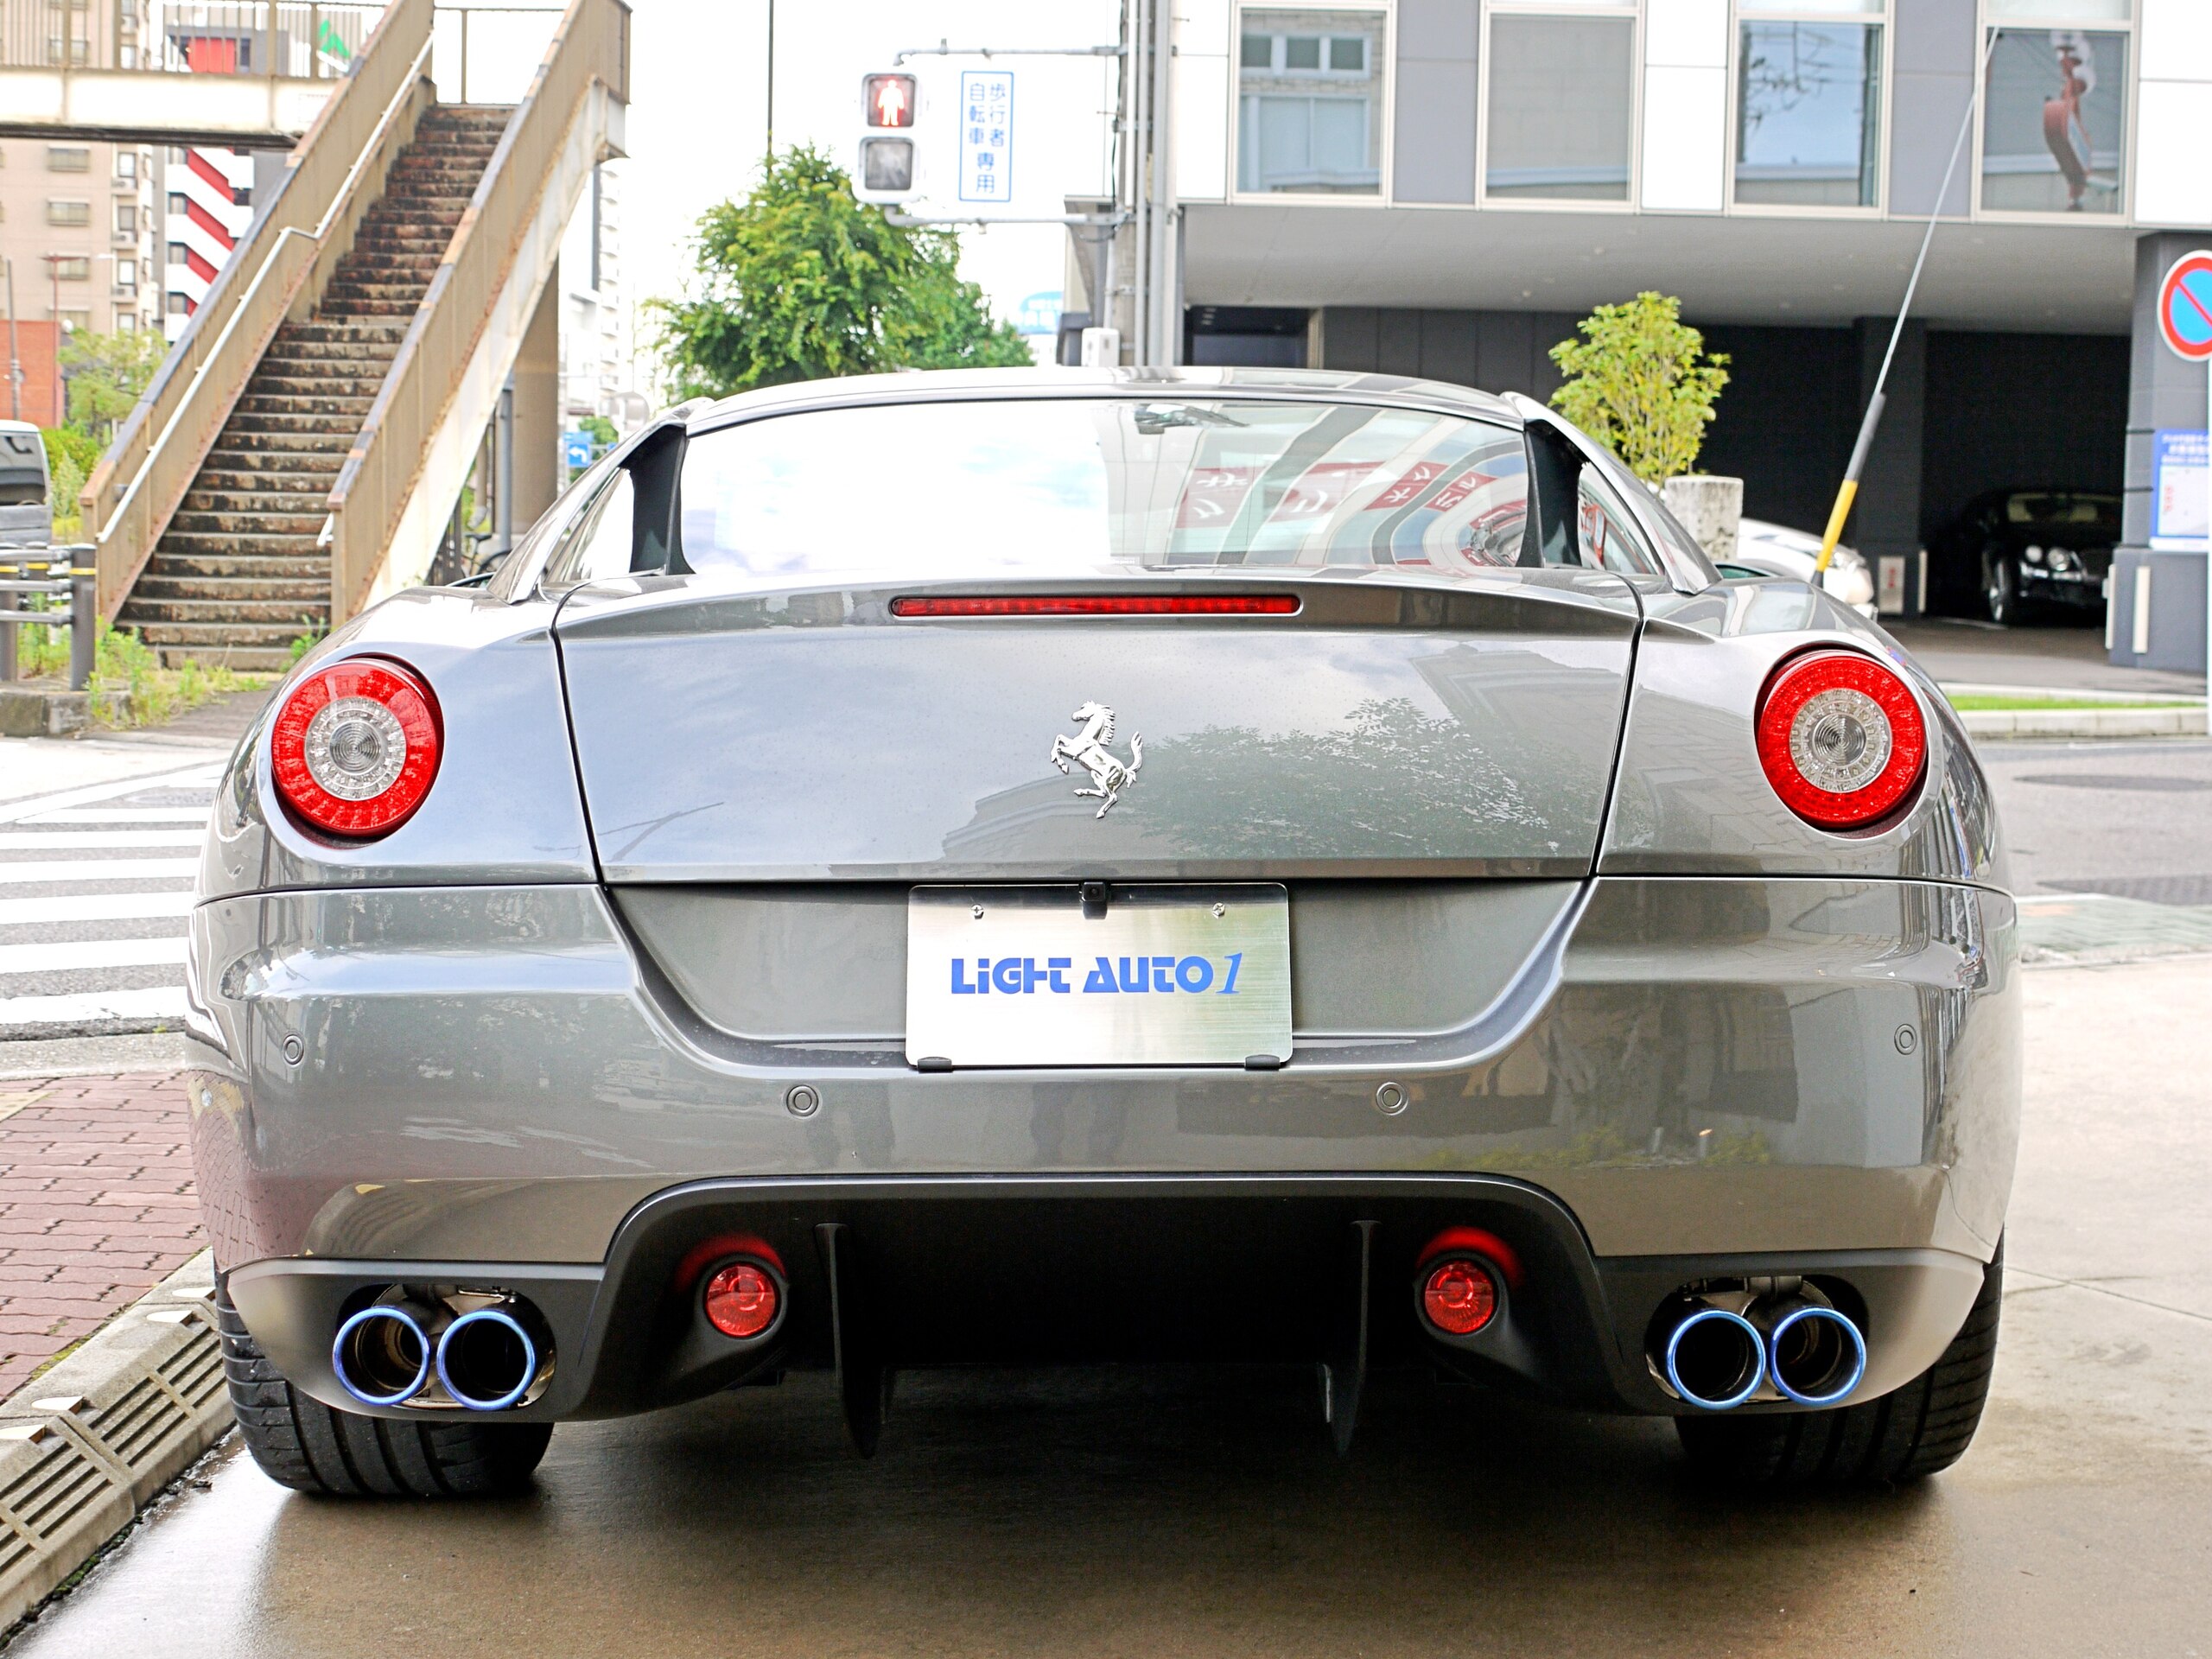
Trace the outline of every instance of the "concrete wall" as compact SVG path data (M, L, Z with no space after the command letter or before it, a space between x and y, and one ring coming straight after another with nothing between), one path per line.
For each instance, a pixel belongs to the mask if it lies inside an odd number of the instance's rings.
M1494 392L1519 391L1543 401L1556 389L1561 378L1546 354L1551 346L1572 334L1578 318L1562 314L1395 309L1328 306L1319 312L1318 353L1311 358L1309 366L1419 376L1478 387Z
M1908 0L1898 6L1891 33L1893 60L1887 207L1891 213L1923 216L1933 209L1971 94L1977 63L1975 0ZM1965 215L1971 201L1973 161L1970 142L1942 205L1945 215Z

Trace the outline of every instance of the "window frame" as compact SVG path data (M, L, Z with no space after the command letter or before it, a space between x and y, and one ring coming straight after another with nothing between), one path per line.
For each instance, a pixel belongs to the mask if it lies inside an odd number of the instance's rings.
M2008 18L2005 0L1980 0L1977 9L1977 62L1987 61L1993 32L2002 29L2040 31L2077 29L2088 33L2121 34L2126 37L2127 62L2122 80L2126 101L2121 121L2121 184L2117 208L2111 213L1987 207L1983 201L1985 148L1990 107L1986 95L1977 109L1970 144L1969 216L1976 221L2043 226L2064 224L2103 229L2136 226L2133 207L2139 159L2137 135L2140 112L2140 5L2130 0L2126 18L2082 19L2078 13L2055 17Z
M1230 103L1226 172L1227 200L1237 204L1272 203L1315 206L1376 207L1392 206L1397 79L1395 71L1397 18L1394 0L1344 0L1344 3L1326 4L1313 0L1288 0L1288 3L1268 3L1268 0L1239 0L1230 9ZM1378 76L1381 81L1381 127L1376 160L1377 184L1374 193L1244 190L1240 185L1244 124L1242 50L1245 16L1251 11L1274 14L1307 12L1319 14L1355 12L1371 15L1382 21L1380 65L1369 77L1322 71L1310 76L1317 96L1327 97L1326 87L1351 85ZM1330 35L1317 25L1316 32L1325 41Z
M1877 7L1853 12L1826 10L1786 0L1733 0L1731 8L1727 92L1726 213L1756 218L1878 219L1891 217L1889 189L1895 104L1897 0L1881 0ZM1738 200L1736 171L1739 136L1743 40L1745 24L1767 23L1853 23L1877 28L1881 35L1875 167L1876 198L1872 204L1838 205L1742 202Z
M1640 212L1643 162L1642 126L1647 33L1645 7L1639 0L1491 0L1481 7L1477 61L1477 124L1474 190L1476 208L1484 211L1633 214ZM1622 200L1562 197L1552 198L1492 194L1488 185L1492 122L1496 109L1489 79L1496 61L1492 44L1492 24L1499 16L1549 18L1568 21L1584 19L1627 20L1631 27L1629 60L1628 179Z

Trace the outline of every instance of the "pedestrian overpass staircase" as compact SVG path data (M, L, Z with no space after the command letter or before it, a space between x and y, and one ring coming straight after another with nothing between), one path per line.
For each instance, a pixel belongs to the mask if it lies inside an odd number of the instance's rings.
M398 0L293 155L289 173L85 488L86 520L96 546L102 613L175 662L188 656L239 668L283 668L296 639L340 624L376 599L423 579L527 334L550 326L559 242L594 164L619 152L628 60L628 10L617 0L572 0L524 100L512 107L435 104L428 74L432 0ZM550 406L537 423L550 449L556 423Z

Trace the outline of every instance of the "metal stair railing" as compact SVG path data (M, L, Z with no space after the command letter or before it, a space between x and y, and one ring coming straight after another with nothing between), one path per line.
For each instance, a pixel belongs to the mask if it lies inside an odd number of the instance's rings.
M143 570L271 342L304 293L312 301L358 217L378 197L389 163L411 137L415 117L429 100L432 0L394 0L346 82L332 95L289 162L270 204L227 264L92 474L80 498L87 531L94 540L100 613L112 620Z
M474 446L474 430L459 433L459 444L446 442L474 413L464 393L486 334L526 254L543 265L553 253L596 152L578 170L575 141L594 116L608 120L607 101L627 105L630 10L621 0L571 0L521 103L516 106L328 498L333 628L352 618L383 588L413 583L423 575L435 529L443 526L461 480L454 457ZM394 545L404 517L423 526L421 560ZM453 491L431 504L450 471ZM396 553L410 568L394 572L387 568ZM507 348L495 367L499 378L512 354ZM551 248L538 246L550 229Z

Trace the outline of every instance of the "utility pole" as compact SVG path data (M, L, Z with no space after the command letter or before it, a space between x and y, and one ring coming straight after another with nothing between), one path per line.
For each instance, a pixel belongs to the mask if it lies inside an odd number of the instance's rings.
M55 403L54 426L65 425L67 417L60 353L62 334L62 323L59 303L59 262L65 256L50 252L42 256L49 269L51 297L50 312L53 328L53 377Z
M772 163L773 149L774 111L773 107L775 53L775 0L766 0L766 159Z

